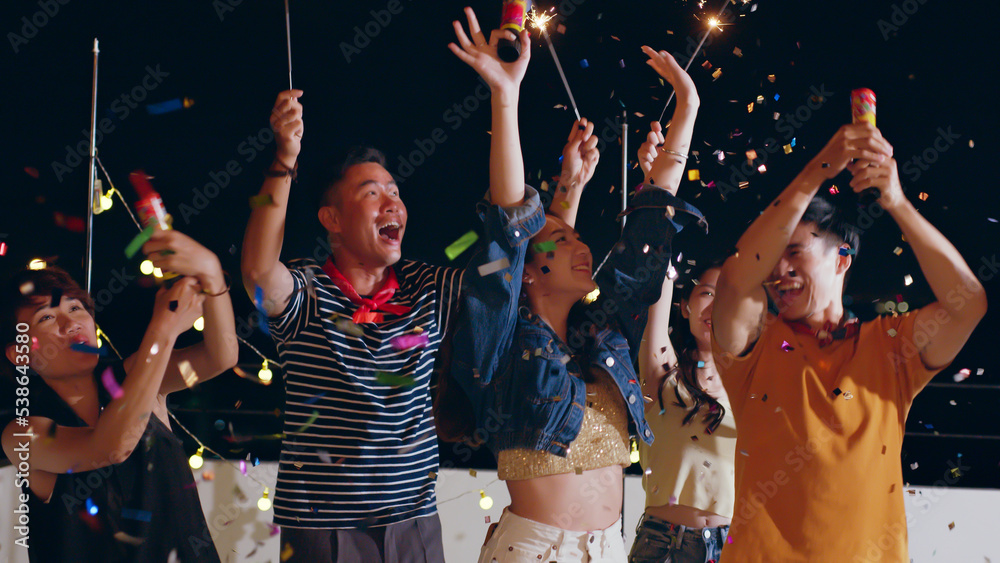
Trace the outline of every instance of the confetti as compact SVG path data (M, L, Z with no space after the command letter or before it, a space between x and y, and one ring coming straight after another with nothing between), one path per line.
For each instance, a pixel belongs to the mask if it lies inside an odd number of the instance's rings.
M955 526L955 524L956 523L952 522L948 525L949 530L953 530Z
M449 260L453 260L467 249L478 240L478 235L474 230L470 230L450 245L446 247L444 251Z
M291 543L286 543L283 548L280 554L281 561L284 562L291 558L294 554L294 550L292 547Z
M712 74L713 79L717 80L722 74L722 70L721 68L717 68Z
M274 202L272 196L269 194L258 194L260 195L253 196L249 198L249 204L251 209L255 209L266 206L272 205Z
M74 342L70 347L72 350L83 353L94 354L100 356L106 356L107 352L105 348L99 348L95 347L83 342Z
M124 392L118 384L114 376L113 369L109 366L103 371L101 378L104 386L113 399L119 399L124 396Z
M479 266L478 269L479 275L484 277L499 271L506 269L510 267L509 259L505 257L498 260L485 264Z
M120 542L129 544L135 546L139 546L144 542L144 538L138 538L130 535L120 531L114 534L115 539Z
M793 348L787 341L783 341L781 346L781 350L785 352L789 352L794 350L794 346Z
M691 181L696 181L700 180L700 171L696 169L690 169L692 170L688 170L688 180Z
M380 371L376 373L375 379L379 384L395 387L407 387L415 385L416 382L413 376L399 375Z
M334 321L334 323L338 330L344 333L359 337L364 336L364 331L362 327L356 324L352 320L345 318L341 318Z
M428 338L427 334L406 334L393 338L390 342L394 349L399 351L417 348L424 348L428 343Z
M154 226L148 226L134 238L129 242L124 251L127 258L131 259L151 237L154 231Z
M543 241L545 242L534 244L532 245L534 250L538 253L544 253L556 250L556 245L555 241Z
M197 384L199 378L191 364L188 360L183 360L178 363L178 368L187 387L190 388Z
M268 322L268 318L267 313L264 307L264 290L259 286L255 286L254 297L254 304L261 317L259 325L260 330L266 335L269 335Z
M580 64L581 68L585 69L589 67L589 62L586 60L588 59L582 59L580 62Z
M325 391L306 399L305 403L310 405L314 404L326 395Z
M313 410L310 416L304 424L299 427L296 431L296 433L300 433L311 426L318 418L319 414L318 410Z
M904 278L904 285L907 286L912 285L913 281L912 277L909 275L905 275Z
M475 477L477 477L477 471L474 469L469 469L469 472L470 476Z
M150 511L127 508L123 508L121 513L123 518L145 522L150 522L152 515Z

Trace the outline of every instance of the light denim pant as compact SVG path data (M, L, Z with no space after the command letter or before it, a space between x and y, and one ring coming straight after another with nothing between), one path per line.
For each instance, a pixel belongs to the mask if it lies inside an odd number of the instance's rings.
M550 563L623 563L627 561L621 530L622 524L621 519L606 529L592 532L570 531L522 518L505 509L498 523L481 549L479 563Z
M697 529L676 525L662 519L643 514L636 529L636 536L629 558L629 563L714 563L718 561L727 536L729 526Z

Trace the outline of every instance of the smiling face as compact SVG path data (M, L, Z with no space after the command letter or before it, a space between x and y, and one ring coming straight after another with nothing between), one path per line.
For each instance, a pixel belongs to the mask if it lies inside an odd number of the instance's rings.
M97 343L96 328L94 319L79 299L63 296L56 307L52 307L52 299L47 297L34 299L31 304L17 310L16 315L18 323L26 323L29 327L28 334L33 343L30 347L29 358L30 367L45 378L60 378L92 372L98 361L98 355L74 351L70 347L75 343L84 343L95 348ZM8 360L17 365L14 345L9 345L6 350Z
M721 268L714 267L706 270L698 279L698 283L693 287L689 298L681 303L682 316L688 320L690 332L694 337L700 350L711 350L711 318L716 291L716 287Z
M527 287L528 294L540 298L564 297L570 301L579 300L595 288L595 284L592 278L592 258L589 248L581 241L578 233L559 218L547 214L545 227L529 242L533 245L543 245L543 250L539 251L533 247L533 259L524 266L525 278L531 282Z
M363 267L378 268L390 266L400 260L402 239L405 231L407 216L406 208L399 196L399 190L391 174L380 164L373 162L366 162L350 166L338 183L333 201L319 210L319 218L335 243L334 254Z
M803 222L796 227L783 255L768 279L767 288L768 294L777 306L781 317L788 320L802 320L828 309L834 302L839 303L842 299L845 275L851 264L851 256L840 256L838 245L827 235L819 232L814 223Z

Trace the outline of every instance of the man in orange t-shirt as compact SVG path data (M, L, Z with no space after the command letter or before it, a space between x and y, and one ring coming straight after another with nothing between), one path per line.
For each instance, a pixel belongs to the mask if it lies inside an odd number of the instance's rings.
M891 147L874 126L866 123L844 126L742 236L720 275L713 317L713 351L737 423L736 506L722 562L908 562L900 457L906 417L913 398L960 350L986 311L985 291L954 246L918 213L902 192ZM879 203L899 225L938 301L912 313L860 323L841 306L845 279L858 248L858 230L843 221L831 204L815 196L823 181L834 177L846 168L855 176L850 185L857 192L873 186L881 191ZM768 296L778 308L778 316L767 313Z

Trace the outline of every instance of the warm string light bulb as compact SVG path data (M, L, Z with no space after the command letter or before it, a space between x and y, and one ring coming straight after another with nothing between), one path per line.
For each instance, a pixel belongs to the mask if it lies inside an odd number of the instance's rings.
M595 288L583 298L583 303L588 305L594 302L600 295L600 288L595 286Z
M154 267L153 272L154 277L162 279L163 277L163 273L161 269L159 268Z
M113 195L114 191L113 189L109 190L107 194L102 194L100 197L99 206L101 211L106 211L112 208L114 201L111 196Z
M202 467L204 462L203 456L204 450L204 446L200 446L195 454L189 458L189 464L191 468L196 470Z
M35 258L29 262L28 267L31 270L41 270L47 268L47 262L43 259L39 258Z
M638 463L640 460L639 452L637 446L637 441L633 438L631 441L631 449L629 458L631 463Z
M195 320L194 324L193 322L193 327L195 330L200 332L204 330L204 317L202 316Z
M480 507L484 510L488 510L493 507L494 502L492 498L486 494L484 490L480 490L480 494L481 498L479 502Z
M268 498L269 492L269 488L265 487L262 497L258 501L257 505L259 510L264 511L268 511L272 506L272 501Z
M262 364L262 366L258 373L258 377L261 381L265 381L269 382L272 378L272 373L268 366L268 361L265 359Z
M153 274L154 270L154 266L150 260L146 259L141 262L139 268L140 272L144 275L149 275Z

